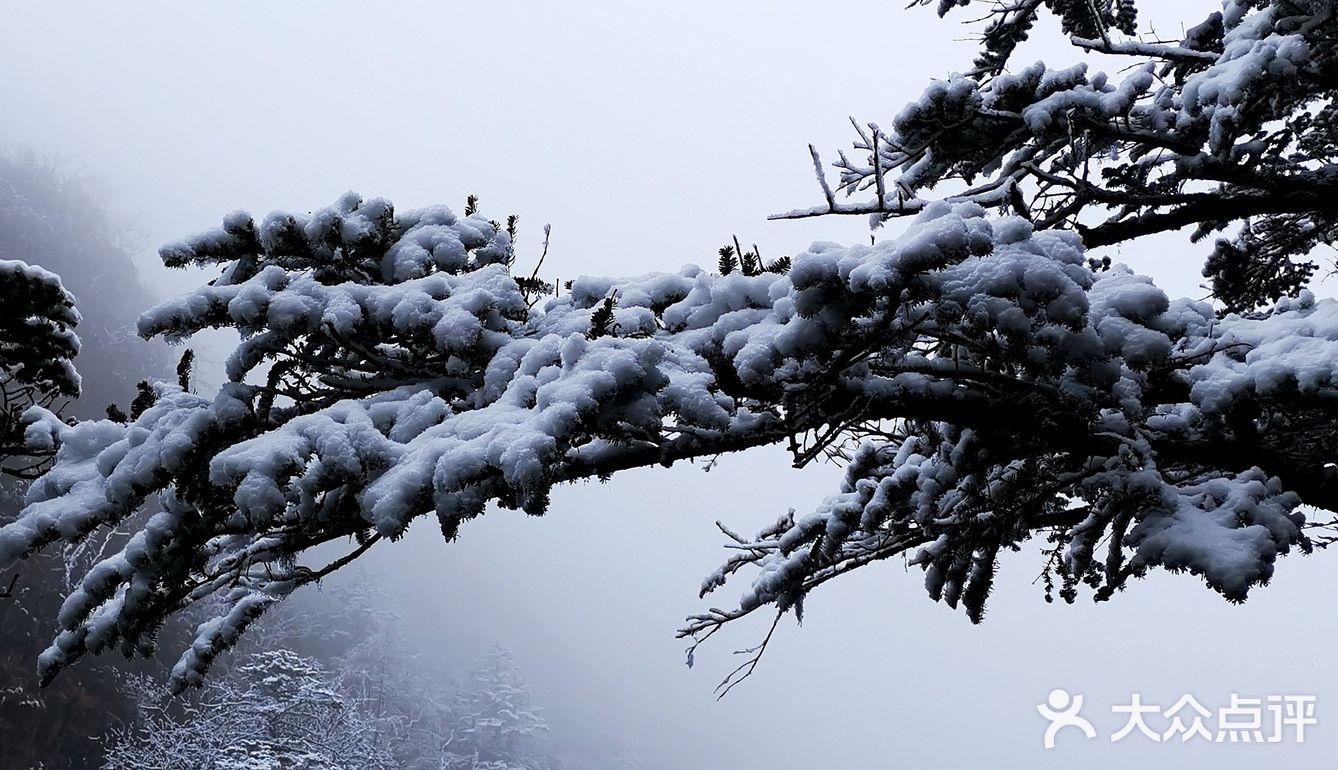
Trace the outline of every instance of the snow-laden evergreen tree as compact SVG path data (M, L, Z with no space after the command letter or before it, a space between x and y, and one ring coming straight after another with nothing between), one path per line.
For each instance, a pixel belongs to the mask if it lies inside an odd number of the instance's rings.
M365 711L376 723L380 737L398 770L441 770L459 758L451 745L458 728L454 707L457 694L452 679L446 675L439 642L432 646L432 655L421 654L405 633L406 621L388 608L393 602L369 574L353 574L350 579L323 581L320 593L300 598L295 612L281 606L266 615L262 626L274 634L276 614L291 643L300 639L312 640L337 677L339 691L365 705ZM250 642L251 649L266 649L264 640Z
M415 653L407 642L398 636L397 628L384 623L361 631L362 638L331 663L337 672L340 690L364 703L368 716L376 721L383 742L398 770L439 770L450 765L457 757L451 746L456 721L451 690L443 677L434 677L426 656Z
M448 770L539 770L546 766L540 747L549 728L540 710L532 705L530 693L513 660L510 652L495 644L472 671L467 682L461 689L454 703L452 733L448 747L453 757L443 766Z
M136 335L135 320L142 310L158 299L142 285L129 248L120 241L121 226L111 218L76 175L26 154L11 158L0 154L0 260L19 260L59 275L64 289L76 299L80 318L78 356L74 362L82 376L77 399L63 413L79 417L102 417L109 403L128 404L134 396L136 383L146 377L163 377L173 359L165 345L147 345ZM48 303L46 312L52 312L60 303ZM19 314L9 314L6 319L17 319Z
M5 309L0 315L0 472L20 478L35 478L44 469L55 448L40 441L26 441L23 415L33 406L48 408L79 395L81 380L72 362L81 347L75 329L80 319L72 296L64 287L56 274L16 259L0 259L0 301Z
M1131 40L1133 5L1051 2L1000 5L973 73L939 82L899 115L893 134L869 128L867 167L842 159L845 186L876 189L873 205L827 204L814 211L914 215L905 232L872 245L815 244L775 269L685 270L622 279L585 277L548 299L534 273L514 275L510 230L468 208L462 217L443 207L405 211L351 194L312 214L230 215L219 228L162 249L165 264L216 266L216 280L141 317L141 335L182 340L205 328L234 328L243 334L218 393L196 394L162 382L135 420L65 423L39 407L25 414L29 439L59 448L55 466L32 485L23 518L0 530L0 567L54 542L121 525L153 496L163 506L124 546L91 569L60 610L60 632L39 662L48 679L89 652L146 647L165 617L215 594L226 600L176 666L177 685L199 684L213 659L273 603L401 534L416 517L435 516L447 541L491 503L543 514L556 484L775 444L788 447L797 466L833 455L850 460L842 490L807 515L787 514L752 538L729 531L733 556L702 585L705 594L746 568L755 568L738 604L692 616L681 634L700 640L756 609L799 610L811 590L849 571L902 554L923 569L928 594L981 619L1000 552L1039 540L1048 585L1071 601L1083 583L1104 600L1153 567L1192 573L1233 602L1271 578L1278 556L1316 544L1309 531L1337 510L1338 305L1307 290L1309 249L1332 241L1331 73L1335 18L1329 3L1231 0L1177 45ZM1244 228L1218 246L1214 302L1173 298L1093 248L1189 224L1203 235L1245 219ZM1044 7L1059 12L1077 47L1147 60L1116 79L1081 68L1004 70L1013 43ZM989 183L933 201L916 196L937 184L988 176ZM324 564L303 561L312 547L350 540L347 554Z

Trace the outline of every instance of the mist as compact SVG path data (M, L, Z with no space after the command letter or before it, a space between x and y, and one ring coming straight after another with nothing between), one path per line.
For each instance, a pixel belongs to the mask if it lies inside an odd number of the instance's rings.
M542 250L543 224L552 224L546 269L563 281L581 275L631 275L713 262L718 248L736 235L768 257L799 253L813 241L868 242L868 221L856 216L768 222L767 215L821 202L806 144L832 154L852 139L846 116L885 123L932 78L966 65L974 50L963 29L904 3L686 2L667 4L601 2L180 4L10 3L0 13L0 151L50 158L88 185L131 247L141 281L160 298L208 281L203 271L167 271L157 259L159 245L214 226L232 209L311 211L349 190L390 199L401 209L478 197L491 216L520 215L519 265L532 266ZM445 544L433 522L418 522L401 542L378 544L361 562L387 588L415 651L459 671L495 642L513 651L552 725L570 741L614 745L653 768L1127 767L1137 765L1322 767L1338 741L1325 724L1338 673L1324 652L1338 630L1326 593L1338 567L1321 557L1286 556L1273 583L1234 607L1192 579L1156 573L1106 603L1045 604L1038 543L1005 557L986 620L978 626L925 596L921 570L894 559L824 587L809 597L802 627L787 615L754 675L717 702L713 689L770 627L770 617L749 617L699 649L691 670L676 631L689 613L734 601L738 586L699 601L698 585L725 556L716 520L749 535L789 509L806 512L839 487L842 469L826 463L795 470L779 448L561 487L543 518L500 509L463 525L458 542ZM1317 694L1320 723L1303 745L1109 743L1105 737L1124 722L1108 710L1135 692L1160 704L1191 692L1205 703L1225 703L1231 694ZM1152 275L1171 296L1202 296L1201 250L1174 233L1121 250L1116 258ZM1055 687L1086 695L1103 738L1044 750L1038 706ZM219 383L228 340L224 334L198 349L201 383ZM1151 11L1167 20L1195 17L1211 3L1176 0ZM1066 64L1071 52L1038 48L1036 55Z

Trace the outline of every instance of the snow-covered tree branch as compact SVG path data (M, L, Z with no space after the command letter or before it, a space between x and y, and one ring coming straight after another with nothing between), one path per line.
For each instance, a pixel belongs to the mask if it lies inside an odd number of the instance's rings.
M968 72L933 82L919 99L896 114L889 130L856 123L855 156L839 154L837 192L856 197L872 190L871 201L839 201L817 168L826 203L777 215L784 219L833 213L870 215L875 222L921 212L935 189L939 198L1010 209L1042 229L1067 228L1080 233L1089 249L1124 242L1151 234L1193 226L1193 241L1243 222L1230 236L1218 239L1204 267L1217 299L1233 310L1249 310L1300 291L1316 267L1308 252L1335 237L1338 194L1332 168L1336 158L1334 85L1338 72L1338 13L1324 0L1229 0L1176 41L1147 42L1138 36L1134 0L1026 0L1014 2L940 0L941 16L959 6L988 7L980 54ZM1020 46L1046 11L1056 14L1079 56L1093 51L1113 56L1120 75L1093 72L1085 62L1059 70L1042 62L1013 67Z
M6 565L46 543L121 524L154 493L164 507L123 548L91 569L61 609L62 631L40 662L49 677L91 650L143 644L164 617L206 597L225 593L229 609L201 629L176 670L179 683L198 682L208 666L271 603L342 564L303 566L298 557L318 544L352 538L351 557L431 513L449 539L492 501L542 514L554 484L782 442L800 465L858 442L844 491L817 511L737 544L738 554L704 585L709 591L746 564L762 567L737 609L696 617L685 632L700 632L762 606L793 607L815 586L862 564L908 552L925 567L930 594L981 616L998 551L1046 533L1066 591L1084 577L1106 595L1153 566L1191 570L1235 601L1270 576L1276 555L1304 546L1302 503L1338 511L1331 466L1338 304L1304 295L1258 315L1218 317L1207 303L1168 299L1148 281L1121 268L1093 271L1075 233L1036 230L1022 217L990 218L977 204L932 204L902 237L872 246L817 244L795 258L789 274L719 275L695 268L628 279L583 278L533 312L508 271L509 239L481 217L459 218L442 208L396 214L387 202L349 197L311 216L230 217L224 228L163 250L168 261L215 260L224 271L211 285L145 313L142 332L185 336L205 326L236 326L247 336L229 361L230 382L211 399L160 382L156 402L130 424L94 420L71 426L40 410L31 411L29 432L59 447L56 466L33 485L23 517L0 532L0 557Z

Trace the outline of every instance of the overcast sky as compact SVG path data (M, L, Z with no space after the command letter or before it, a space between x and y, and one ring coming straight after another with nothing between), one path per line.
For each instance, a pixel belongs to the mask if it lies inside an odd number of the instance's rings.
M352 189L409 207L479 196L491 217L520 214L522 260L535 257L542 223L553 223L549 275L633 274L707 261L733 233L771 257L795 253L815 239L851 242L869 237L861 218L767 223L767 214L820 201L805 144L813 142L831 157L852 138L846 116L885 123L931 79L967 65L974 52L962 28L903 2L569 2L557 3L5 3L0 8L0 145L56 158L91 182L137 246L145 281L167 293L201 282L199 274L167 274L154 260L158 244L215 225L227 211L311 210ZM836 488L841 471L829 466L793 471L780 451L758 451L717 465L641 471L557 491L543 520L499 510L465 526L459 543L444 546L430 521L369 559L394 584L417 641L426 653L467 662L493 640L510 647L561 728L609 738L662 768L1185 767L1326 766L1338 742L1328 706L1338 702L1338 667L1326 652L1338 634L1329 589L1338 568L1324 557L1287 557L1273 583L1241 607L1231 607L1192 578L1156 575L1106 605L1047 606L1042 599L1038 543L1006 558L987 620L981 627L924 597L920 573L897 562L863 569L814 593L802 629L786 620L754 677L717 704L710 690L733 665L731 651L757 642L766 625L744 623L701 649L691 672L673 635L684 615L705 606L695 598L700 579L724 557L715 519L749 533L791 507L806 512ZM1107 737L1124 723L1109 712L1136 691L1164 706L1186 693L1215 708L1231 695L1318 694L1320 723L1304 746L1154 745L1135 736L1112 746ZM1171 237L1114 255L1154 274L1169 291L1197 295L1203 248ZM1064 732L1055 751L1041 749L1045 724L1034 708L1056 686L1083 694L1100 736L1090 743ZM1214 3L1180 0L1148 8L1167 37L1201 17ZM1071 64L1072 52L1054 48L1053 64ZM727 587L714 604L733 602L739 588Z

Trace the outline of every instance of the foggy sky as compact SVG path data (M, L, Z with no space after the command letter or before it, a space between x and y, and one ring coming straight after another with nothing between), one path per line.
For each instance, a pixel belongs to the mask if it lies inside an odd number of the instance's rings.
M884 124L933 77L967 66L975 51L962 28L902 2L680 2L665 4L597 2L429 3L5 3L0 9L0 149L53 156L91 182L135 244L145 280L165 294L201 283L200 273L168 273L155 262L157 245L218 224L228 211L310 210L351 189L407 208L479 195L489 216L521 215L521 265L536 257L542 223L553 223L548 275L633 274L714 261L715 250L735 234L770 258L797 252L813 240L863 241L869 232L863 218L767 222L766 214L820 202L805 144L812 142L830 159L852 138L846 115ZM860 570L813 593L802 629L786 619L755 676L717 704L710 690L736 664L730 651L757 643L769 619L753 618L704 645L691 672L673 632L687 613L735 601L740 585L705 603L695 599L701 578L725 557L715 519L748 534L791 507L803 513L836 489L841 470L827 465L794 472L784 452L768 450L724 459L707 474L700 465L629 472L610 481L556 489L546 518L499 510L464 526L458 544L443 545L432 521L418 523L404 542L377 547L367 561L396 586L400 611L425 654L468 662L494 640L512 649L555 725L610 739L663 768L1127 767L1133 765L1322 767L1338 743L1330 708L1338 699L1338 667L1326 653L1338 630L1327 590L1338 569L1326 556L1284 558L1274 582L1241 607L1229 606L1193 577L1156 574L1105 605L1046 606L1041 597L1039 543L1007 555L983 625L925 599L920 572L895 561ZM1320 723L1304 746L1158 745L1133 737L1112 746L1107 737L1123 723L1109 712L1136 691L1165 706L1187 692L1213 707L1241 695L1318 694ZM1203 248L1172 235L1113 255L1153 274L1168 292L1198 295ZM1056 751L1041 750L1044 723L1034 709L1055 686L1084 694L1100 737L1086 743L1065 732ZM1178 37L1178 17L1197 23L1212 2L1157 2L1158 31ZM1077 52L1053 47L1043 52L1054 65L1071 64Z

